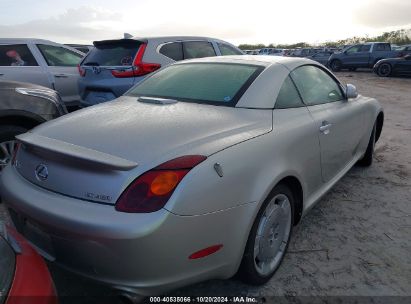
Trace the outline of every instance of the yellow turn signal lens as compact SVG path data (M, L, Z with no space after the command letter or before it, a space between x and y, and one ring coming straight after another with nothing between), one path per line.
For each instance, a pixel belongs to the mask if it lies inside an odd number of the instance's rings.
M174 189L178 183L179 182L179 178L178 174L172 171L167 171L160 173L152 182L150 188L151 192L156 195L164 195L168 193Z

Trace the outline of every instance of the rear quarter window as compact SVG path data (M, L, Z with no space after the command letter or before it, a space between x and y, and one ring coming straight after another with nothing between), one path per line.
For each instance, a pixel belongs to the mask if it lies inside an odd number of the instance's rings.
M221 55L225 56L228 55L243 55L243 53L237 49L227 44L223 43L217 43L219 50L220 48Z
M275 104L275 108L278 109L283 109L292 108L303 107L304 105L298 92L293 82L290 77L289 75L285 80L280 90Z
M23 44L15 44L13 45L0 45L0 66L38 66L38 64L27 45Z
M174 42L170 43L167 43L160 47L159 53L163 55L176 61L179 61L184 59L183 56L183 50L182 43L180 42Z

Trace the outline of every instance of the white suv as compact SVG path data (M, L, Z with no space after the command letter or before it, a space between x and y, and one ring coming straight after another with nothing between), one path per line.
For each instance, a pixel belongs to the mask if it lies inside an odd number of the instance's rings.
M8 39L4 38L0 40L0 81L17 81L31 83L41 85L58 91L63 101L67 106L79 104L79 97L77 83L79 77L77 69L78 64L85 55L83 53L73 48L46 40L36 39Z

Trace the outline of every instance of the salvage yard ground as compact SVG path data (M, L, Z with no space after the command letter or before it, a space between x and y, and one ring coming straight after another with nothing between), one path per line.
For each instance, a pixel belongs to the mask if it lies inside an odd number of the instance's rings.
M373 165L369 168L354 167L308 214L294 230L292 240L287 254L280 268L268 284L261 287L251 287L243 284L234 278L226 281L216 280L181 289L170 294L177 296L214 296L218 295L283 296L411 296L411 124L411 79L391 78L379 78L369 71L335 73L345 83L351 83L356 86L360 94L377 98L383 105L385 112L385 121L383 131L376 148ZM51 270L60 296L87 296L82 298L62 297L61 303L104 303L98 295L115 295L106 288L51 266ZM0 223L7 220L2 203L0 209Z

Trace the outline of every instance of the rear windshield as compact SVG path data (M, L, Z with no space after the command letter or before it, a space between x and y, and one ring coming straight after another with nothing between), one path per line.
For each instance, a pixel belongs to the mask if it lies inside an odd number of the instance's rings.
M96 43L94 48L90 51L84 60L82 65L96 66L131 66L138 50L142 42L134 40L127 40L123 41L111 41L106 43L102 42Z
M144 81L130 90L126 95L133 96L145 96L175 99L181 101L229 106L234 106L242 95L253 81L264 68L260 66L239 64L217 63L190 63L188 64L179 64L170 66L149 77Z

